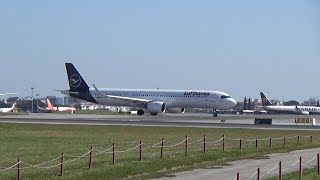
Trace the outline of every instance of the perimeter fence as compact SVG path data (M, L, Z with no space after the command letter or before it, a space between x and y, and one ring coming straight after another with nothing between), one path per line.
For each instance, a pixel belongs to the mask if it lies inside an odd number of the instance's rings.
M289 137L276 138L272 137L261 139L250 139L238 138L240 139L229 138L224 135L220 138L217 138L213 140L209 139L205 134L203 137L194 140L187 136L179 142L170 143L163 138L160 141L153 144L146 144L141 141L136 144L133 143L132 147L123 147L114 143L109 147L102 150L98 150L91 146L88 152L78 155L74 155L70 153L62 153L58 156L43 162L35 163L31 163L23 160L21 157L11 165L0 167L0 174L10 171L17 171L17 179L20 180L22 176L22 171L25 171L29 169L52 169L57 170L59 167L59 175L64 176L65 167L72 163L79 162L78 166L84 166L84 162L90 171L93 167L94 161L100 158L103 163L109 163L113 165L117 163L117 159L126 158L126 160L131 162L142 161L146 158L167 158L179 156L185 156L187 159L192 149L192 155L199 154L205 154L209 151L220 151L222 154L225 151L238 150L242 151L260 148L261 149L274 146L280 147L296 145L303 143L312 143L314 139L312 135L308 136L302 136L298 135ZM251 179L256 173L247 179Z

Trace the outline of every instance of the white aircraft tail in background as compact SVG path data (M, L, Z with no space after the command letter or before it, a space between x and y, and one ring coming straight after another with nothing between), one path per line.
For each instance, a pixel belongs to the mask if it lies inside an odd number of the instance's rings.
M7 108L0 108L0 112L3 113L11 112L15 107L16 106L16 102L14 102L12 106L13 107Z

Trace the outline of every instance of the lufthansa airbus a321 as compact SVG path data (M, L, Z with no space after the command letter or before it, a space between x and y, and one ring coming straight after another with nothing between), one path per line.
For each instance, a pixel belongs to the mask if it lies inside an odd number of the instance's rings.
M66 67L70 89L61 91L63 94L90 102L103 105L114 106L125 106L139 108L137 112L138 115L143 115L145 111L149 112L152 115L156 115L159 113L163 113L166 111L173 113L184 113L185 108L204 108L218 110L224 110L233 108L238 103L226 93L217 91L195 90L166 90L156 89L152 90L146 89L114 89L98 88L93 84L93 88L88 86L87 84L76 69L71 63L65 63ZM214 116L218 115L214 110Z

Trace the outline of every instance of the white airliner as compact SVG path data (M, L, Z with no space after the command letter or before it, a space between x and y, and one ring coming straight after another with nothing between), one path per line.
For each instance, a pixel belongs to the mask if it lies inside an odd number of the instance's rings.
M72 107L54 107L49 99L47 97L47 105L46 110L53 111L69 111L76 110L76 108L71 106Z
M273 105L269 100L264 94L263 92L260 92L263 108L269 112L288 114L301 114L305 115L314 114L320 114L320 107L310 106L285 106Z
M15 107L16 106L16 102L14 102L12 106L13 107L7 108L0 108L0 113L7 113L12 111Z
M177 113L183 113L186 108L203 108L224 110L233 108L238 103L224 92L199 90L164 90L156 89L152 90L144 89L99 89L93 84L94 88L90 88L73 65L70 63L66 63L66 67L70 89L68 90L61 91L61 93L90 102L111 106L124 106L141 108L137 112L138 115L143 115L145 110L153 115L157 115L157 113L163 113L166 111ZM217 116L215 112L213 116Z

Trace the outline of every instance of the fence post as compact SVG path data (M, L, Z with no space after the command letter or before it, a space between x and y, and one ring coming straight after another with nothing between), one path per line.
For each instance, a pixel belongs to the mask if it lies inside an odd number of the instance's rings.
M286 144L286 138L284 137L283 136L284 140L283 138L284 142L284 147Z
M239 144L240 147L240 151L242 148L242 139L240 137L240 146Z
M160 158L163 158L163 154L164 142L164 138L162 138L161 145Z
M257 173L257 180L260 180L260 168L258 168Z
M279 163L279 180L282 180L282 164L280 160Z
M302 178L302 157L300 157L299 160L299 180L303 179Z
M89 160L89 171L91 169L92 165L92 156L93 148L91 145L90 150L90 152L89 157L90 155Z
M269 141L269 145L271 148L272 144L272 138L270 136Z
M317 157L317 164L318 174L320 174L320 157L318 152Z
M139 150L140 148L140 154L139 152L140 156L139 160L142 161L143 160L142 153L143 153L142 150L143 152L142 147L142 141L140 141Z
M64 155L65 154L61 153L61 160L60 171L60 175L63 176L64 172Z
M114 166L115 163L115 143L113 143L112 152L113 156L112 160Z
M300 136L298 134L297 138L298 138L297 142L299 145L300 140Z
M258 140L256 138L256 148L258 148Z
M202 152L206 153L206 135L204 133L204 137L203 144L204 142L203 146L204 150L203 148L204 151Z
M18 169L17 167L18 170L17 175L17 179L20 180L21 180L21 163L20 165L21 162L19 158L18 160L18 165L17 163Z
M223 133L223 151L225 151L225 135Z
M185 156L188 156L188 135L186 135L185 144Z

